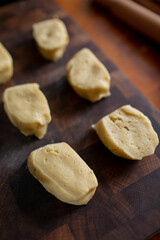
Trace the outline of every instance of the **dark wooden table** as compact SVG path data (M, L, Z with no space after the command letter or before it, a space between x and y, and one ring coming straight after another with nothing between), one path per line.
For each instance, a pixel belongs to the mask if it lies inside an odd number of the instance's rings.
M157 148L155 154L140 161L129 161L115 156L104 147L90 126L105 115L125 104L130 104L140 110L149 117L160 138L160 112L142 94L120 70L75 23L66 13L50 0L42 0L38 1L30 0L9 5L0 9L0 22L1 40L14 57L14 77L10 82L0 87L0 177L1 181L0 188L0 240L18 239L38 239L42 240L51 239L73 240L71 239L86 240L92 239L110 240L114 239L121 240L144 240L150 236L159 229L160 215L160 144ZM62 203L47 192L30 174L27 168L27 159L30 152L34 149L46 144L64 141L73 147L94 171L97 177L99 184L95 195L88 205L80 207ZM51 109L52 119L45 137L41 140L32 137L25 137L10 123L3 109L2 96L3 92L8 86L37 81L48 100ZM69 59L82 47L89 47L109 70L112 80L110 97L93 104L81 98L72 90L67 81L65 66ZM66 24L70 35L70 43L62 59L54 63L47 61L40 56L33 41L31 28L33 23L53 16L59 16Z

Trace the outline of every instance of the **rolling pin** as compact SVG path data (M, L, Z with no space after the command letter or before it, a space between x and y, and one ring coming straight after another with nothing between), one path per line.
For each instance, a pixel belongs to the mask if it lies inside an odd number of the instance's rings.
M160 43L160 17L159 15L144 7L130 0L95 0L95 2L100 4L104 6L112 13L116 16L124 21L131 26L147 36L158 43Z

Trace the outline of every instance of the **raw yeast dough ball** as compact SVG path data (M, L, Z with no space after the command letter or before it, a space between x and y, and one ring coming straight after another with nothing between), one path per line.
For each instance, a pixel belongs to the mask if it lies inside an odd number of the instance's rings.
M47 20L37 23L33 24L33 36L37 44L39 50L43 57L47 59L52 61L60 59L63 55L66 48L69 42L69 38L67 30L65 24L59 19L55 18L53 19Z
M125 105L117 110L102 118L97 124L93 125L93 127L97 133L99 137L104 144L110 151L116 155L127 159L140 160L144 157L150 156L154 153L155 149L159 142L158 137L151 124L150 120L143 113L129 105Z
M15 126L26 136L30 135L34 135L33 134L39 138L43 138L46 132L48 124L51 120L50 111L47 100L46 99L43 93L40 91L39 86L37 83L29 83L31 84L26 84L14 86L6 89L3 95L4 108L10 120L13 124Z
M89 49L85 48L84 48L74 55L67 65L67 72L68 80L70 84L77 94L84 98L89 100L93 102L97 101L105 97L110 96L110 76L106 68Z
M0 84L2 84L8 81L9 81L13 74L13 61L11 56L4 46L3 46L1 42L0 43Z
M55 196L55 197L64 202L76 205L80 205L87 204L94 194L96 190L97 185L98 185L96 177L93 172L88 166L74 150L67 144L62 142L62 143L53 144L47 145L31 152L31 153L28 159L28 167L30 172L43 186L46 190Z

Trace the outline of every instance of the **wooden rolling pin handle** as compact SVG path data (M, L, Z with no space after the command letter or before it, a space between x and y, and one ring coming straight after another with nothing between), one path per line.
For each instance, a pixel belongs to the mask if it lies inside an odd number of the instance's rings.
M123 20L142 33L146 35L157 42L160 43L160 17L159 15L140 5L130 0L96 0L96 2L107 7L108 9L118 17Z

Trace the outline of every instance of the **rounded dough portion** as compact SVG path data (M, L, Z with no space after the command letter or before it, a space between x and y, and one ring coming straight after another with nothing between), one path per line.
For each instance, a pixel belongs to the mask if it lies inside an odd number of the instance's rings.
M43 147L33 151L30 155L28 159L28 167L31 174L43 185L46 190L55 196L55 197L64 202L76 205L80 205L87 204L94 194L97 186L98 185L96 177L93 172L77 153L66 143L62 142L63 143L51 144L47 145Z
M69 38L67 30L65 24L59 19L56 18L47 20L37 23L33 24L33 36L37 44L39 50L42 55L43 56L47 59L52 61L57 60L62 57L67 46L69 42Z
M106 68L89 49L85 48L84 48L74 55L67 65L67 70L68 80L70 84L77 94L84 98L85 98L93 102L97 101L105 97L110 96L110 76Z
M39 89L39 85L36 83L32 83L28 84L25 84L12 87L6 89L3 95L4 109L10 120L13 124L15 126L26 136L30 135L34 135L33 134L39 138L43 138L46 132L48 123L51 121L50 111L47 100L46 99L44 95Z
M12 78L13 72L13 61L11 56L7 50L0 41L0 84L3 84L10 80L11 76Z
M148 117L138 110L134 108L129 105L125 105L108 115L101 119L98 123L93 126L99 137L106 147L113 153L118 156L128 159L136 160L140 160L144 157L150 156L154 153L155 149L159 142L158 137L152 126L152 125Z

